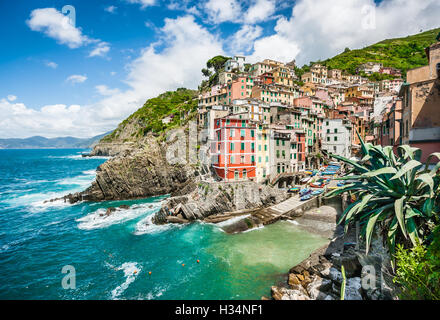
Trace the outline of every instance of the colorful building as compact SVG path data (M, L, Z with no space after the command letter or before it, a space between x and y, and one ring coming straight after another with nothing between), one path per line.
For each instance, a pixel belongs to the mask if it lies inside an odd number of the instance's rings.
M247 114L243 114L241 119L237 113L236 115L229 115L221 118L215 119L214 132L214 140L211 146L211 163L218 176L225 181L252 180L256 180L256 133L257 127L255 122L247 118Z

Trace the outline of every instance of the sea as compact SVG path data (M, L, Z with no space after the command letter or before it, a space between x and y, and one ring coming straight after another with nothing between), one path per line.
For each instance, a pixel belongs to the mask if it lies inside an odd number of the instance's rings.
M284 221L238 234L225 234L219 225L197 222L186 225L153 225L150 220L166 196L124 201L115 201L69 204L62 201L45 202L70 193L85 190L95 178L97 167L109 159L104 157L85 158L81 155L90 151L86 149L30 149L26 150L0 150L0 299L77 299L81 300L98 299L185 299L259 299L263 296L270 297L270 287L285 280L288 270L326 242L325 238L304 231L295 223ZM106 208L128 205L130 209L118 209L109 216L105 216Z

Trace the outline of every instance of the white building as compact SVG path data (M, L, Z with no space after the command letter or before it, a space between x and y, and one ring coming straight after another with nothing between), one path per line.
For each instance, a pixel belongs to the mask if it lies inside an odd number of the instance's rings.
M231 59L227 60L224 67L226 72L231 72L234 70L239 70L237 71L242 72L244 71L245 57L243 56L235 56Z
M324 119L322 129L322 149L329 154L334 154L348 158L352 157L351 156L352 136L352 126L349 120L343 119Z

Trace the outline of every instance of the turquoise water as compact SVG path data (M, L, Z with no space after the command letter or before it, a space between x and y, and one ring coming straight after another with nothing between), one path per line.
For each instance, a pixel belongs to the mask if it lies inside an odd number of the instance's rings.
M200 223L183 226L146 226L152 214L158 209L163 198L159 197L133 201L119 201L70 205L59 202L47 204L44 200L62 196L67 193L85 189L94 180L96 167L104 162L105 158L82 158L80 154L88 150L0 150L0 299L260 299L262 295L269 295L271 285L283 280L288 269L305 258L311 251L324 243L325 239L302 231L290 222L282 222L263 228L236 235L225 234L218 226ZM74 266L76 275L76 289L63 289L61 282L66 275L61 272L65 265ZM115 207L122 204L129 204L131 209L118 211L109 217L100 216L109 206Z

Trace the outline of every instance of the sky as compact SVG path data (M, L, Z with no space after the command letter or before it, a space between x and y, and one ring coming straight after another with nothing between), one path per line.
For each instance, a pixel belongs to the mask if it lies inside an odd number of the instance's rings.
M440 0L296 0L205 0L201 1L125 0L0 0L0 138L22 138L38 135L48 137L70 136L89 137L113 130L124 119L143 105L145 101L165 91L183 87L195 89L203 78L201 71L207 60L216 55L246 55L246 62L253 63L268 58L286 62L295 59L299 66L320 59L325 59L340 53L346 48L360 48L384 39L409 35L440 26Z

